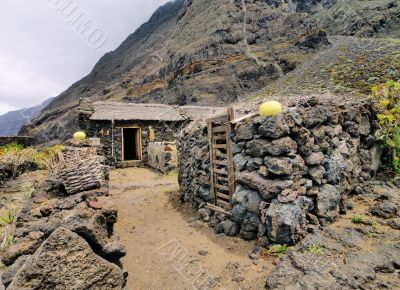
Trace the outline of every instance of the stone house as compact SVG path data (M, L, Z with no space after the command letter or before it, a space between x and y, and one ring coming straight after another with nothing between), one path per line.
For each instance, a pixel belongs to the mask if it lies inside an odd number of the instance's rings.
M80 102L79 119L79 129L85 131L88 137L92 137L99 138L103 147L106 165L122 167L142 165L146 164L162 172L166 172L172 169L176 168L177 158L175 141L180 131L187 123L196 119L212 115L221 110L219 108L192 106L175 107L162 104L144 104L100 101L92 103L88 100Z

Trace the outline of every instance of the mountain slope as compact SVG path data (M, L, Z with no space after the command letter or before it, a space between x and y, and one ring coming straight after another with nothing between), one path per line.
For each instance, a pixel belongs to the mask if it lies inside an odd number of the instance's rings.
M387 37L398 37L400 29L400 6L396 0L351 0L263 0L177 0L159 8L147 23L143 25L123 42L119 48L101 58L89 75L73 85L53 101L31 124L24 127L20 133L36 136L39 142L70 137L77 126L76 113L79 99L84 98L138 102L154 102L176 104L224 105L242 100L267 87L268 92L281 92L286 86L286 82L279 82L292 76L289 81L296 79L295 90L315 83L302 82L309 63L313 63L316 68L320 62L325 68L331 64L322 61L315 63L315 56L333 47L332 56L340 52L341 44L329 43L327 34L336 34L357 39L356 44L364 44L378 36L385 42ZM331 72L329 67L321 76L321 87L332 80ZM338 87L337 92L349 85L344 82ZM362 51L369 51L370 47L362 47ZM352 51L353 45L345 48ZM394 66L395 75L400 75Z
M16 136L23 125L30 121L34 117L39 114L42 110L44 108L50 103L51 99L49 99L39 105L30 108L20 109L22 110L11 111L5 114L0 116L0 136Z

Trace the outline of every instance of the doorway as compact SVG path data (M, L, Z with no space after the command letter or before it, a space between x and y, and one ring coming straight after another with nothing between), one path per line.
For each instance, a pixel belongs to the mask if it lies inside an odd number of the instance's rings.
M123 161L140 161L142 158L141 136L141 129L139 128L123 128L123 139L122 137L123 143Z

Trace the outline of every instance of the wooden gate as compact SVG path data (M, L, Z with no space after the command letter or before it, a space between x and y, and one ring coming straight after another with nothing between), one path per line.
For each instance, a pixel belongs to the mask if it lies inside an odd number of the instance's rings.
M234 169L231 137L232 127L230 121L235 118L235 112L233 108L229 108L227 115L210 119L208 119L208 132L210 148L210 171L211 175L210 186L211 192L215 198L215 205L227 210L231 210L232 206L231 204L232 196L235 190L235 174Z

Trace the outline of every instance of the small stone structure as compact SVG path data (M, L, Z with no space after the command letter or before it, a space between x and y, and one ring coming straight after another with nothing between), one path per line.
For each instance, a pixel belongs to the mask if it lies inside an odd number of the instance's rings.
M127 274L124 270L120 260L127 252L114 233L114 225L117 221L118 212L108 198L108 167L101 165L103 157L98 155L101 151L101 147L93 147L92 139L77 143L73 141L68 143L62 152L61 161L48 177L44 188L38 188L29 199L17 217L14 232L14 243L1 251L1 261L8 267L3 270L0 285L10 290L25 289L105 289L125 289Z
M188 106L176 107L160 104L139 104L129 103L107 102L102 101L91 103L90 100L84 100L80 102L79 125L80 129L86 132L89 137L99 137L104 147L104 152L107 164L113 166L125 166L145 164L152 166L159 171L170 170L176 168L176 162L167 159L168 164L161 165L157 159L164 155L164 158L168 159L169 153L160 154L158 145L161 142L175 142L178 134L183 127L189 122L194 119L212 115L221 112L221 108ZM157 154L151 157L150 154Z
M90 100L85 100L80 103L79 122L80 129L86 132L89 137L98 137L103 145L107 164L113 166L125 166L145 164L149 165L163 172L176 168L176 159L167 152L161 153L158 143L163 142L171 143L175 142L177 134L186 124L192 120L206 116L208 117L221 112L221 108L190 106L176 107L160 104L142 104L107 102L97 102L91 103ZM162 160L166 161L161 165Z
M281 115L274 117L261 117L255 114L240 117L232 122L233 131L231 135L236 184L236 189L231 198L231 221L211 220L216 232L224 232L229 235L239 234L246 239L259 239L266 243L296 244L306 233L308 228L313 225L326 225L337 219L340 211L345 211L346 197L350 194L359 194L363 192L362 183L374 177L380 165L381 148L374 136L374 111L370 101L346 102L339 103L327 101L320 104L316 98L285 109ZM206 124L189 124L181 134L178 145L179 165L179 181L184 201L191 201L195 208L204 207L206 202L214 204L215 198L210 192L210 162L209 143ZM202 208L200 214L209 220L209 209Z

